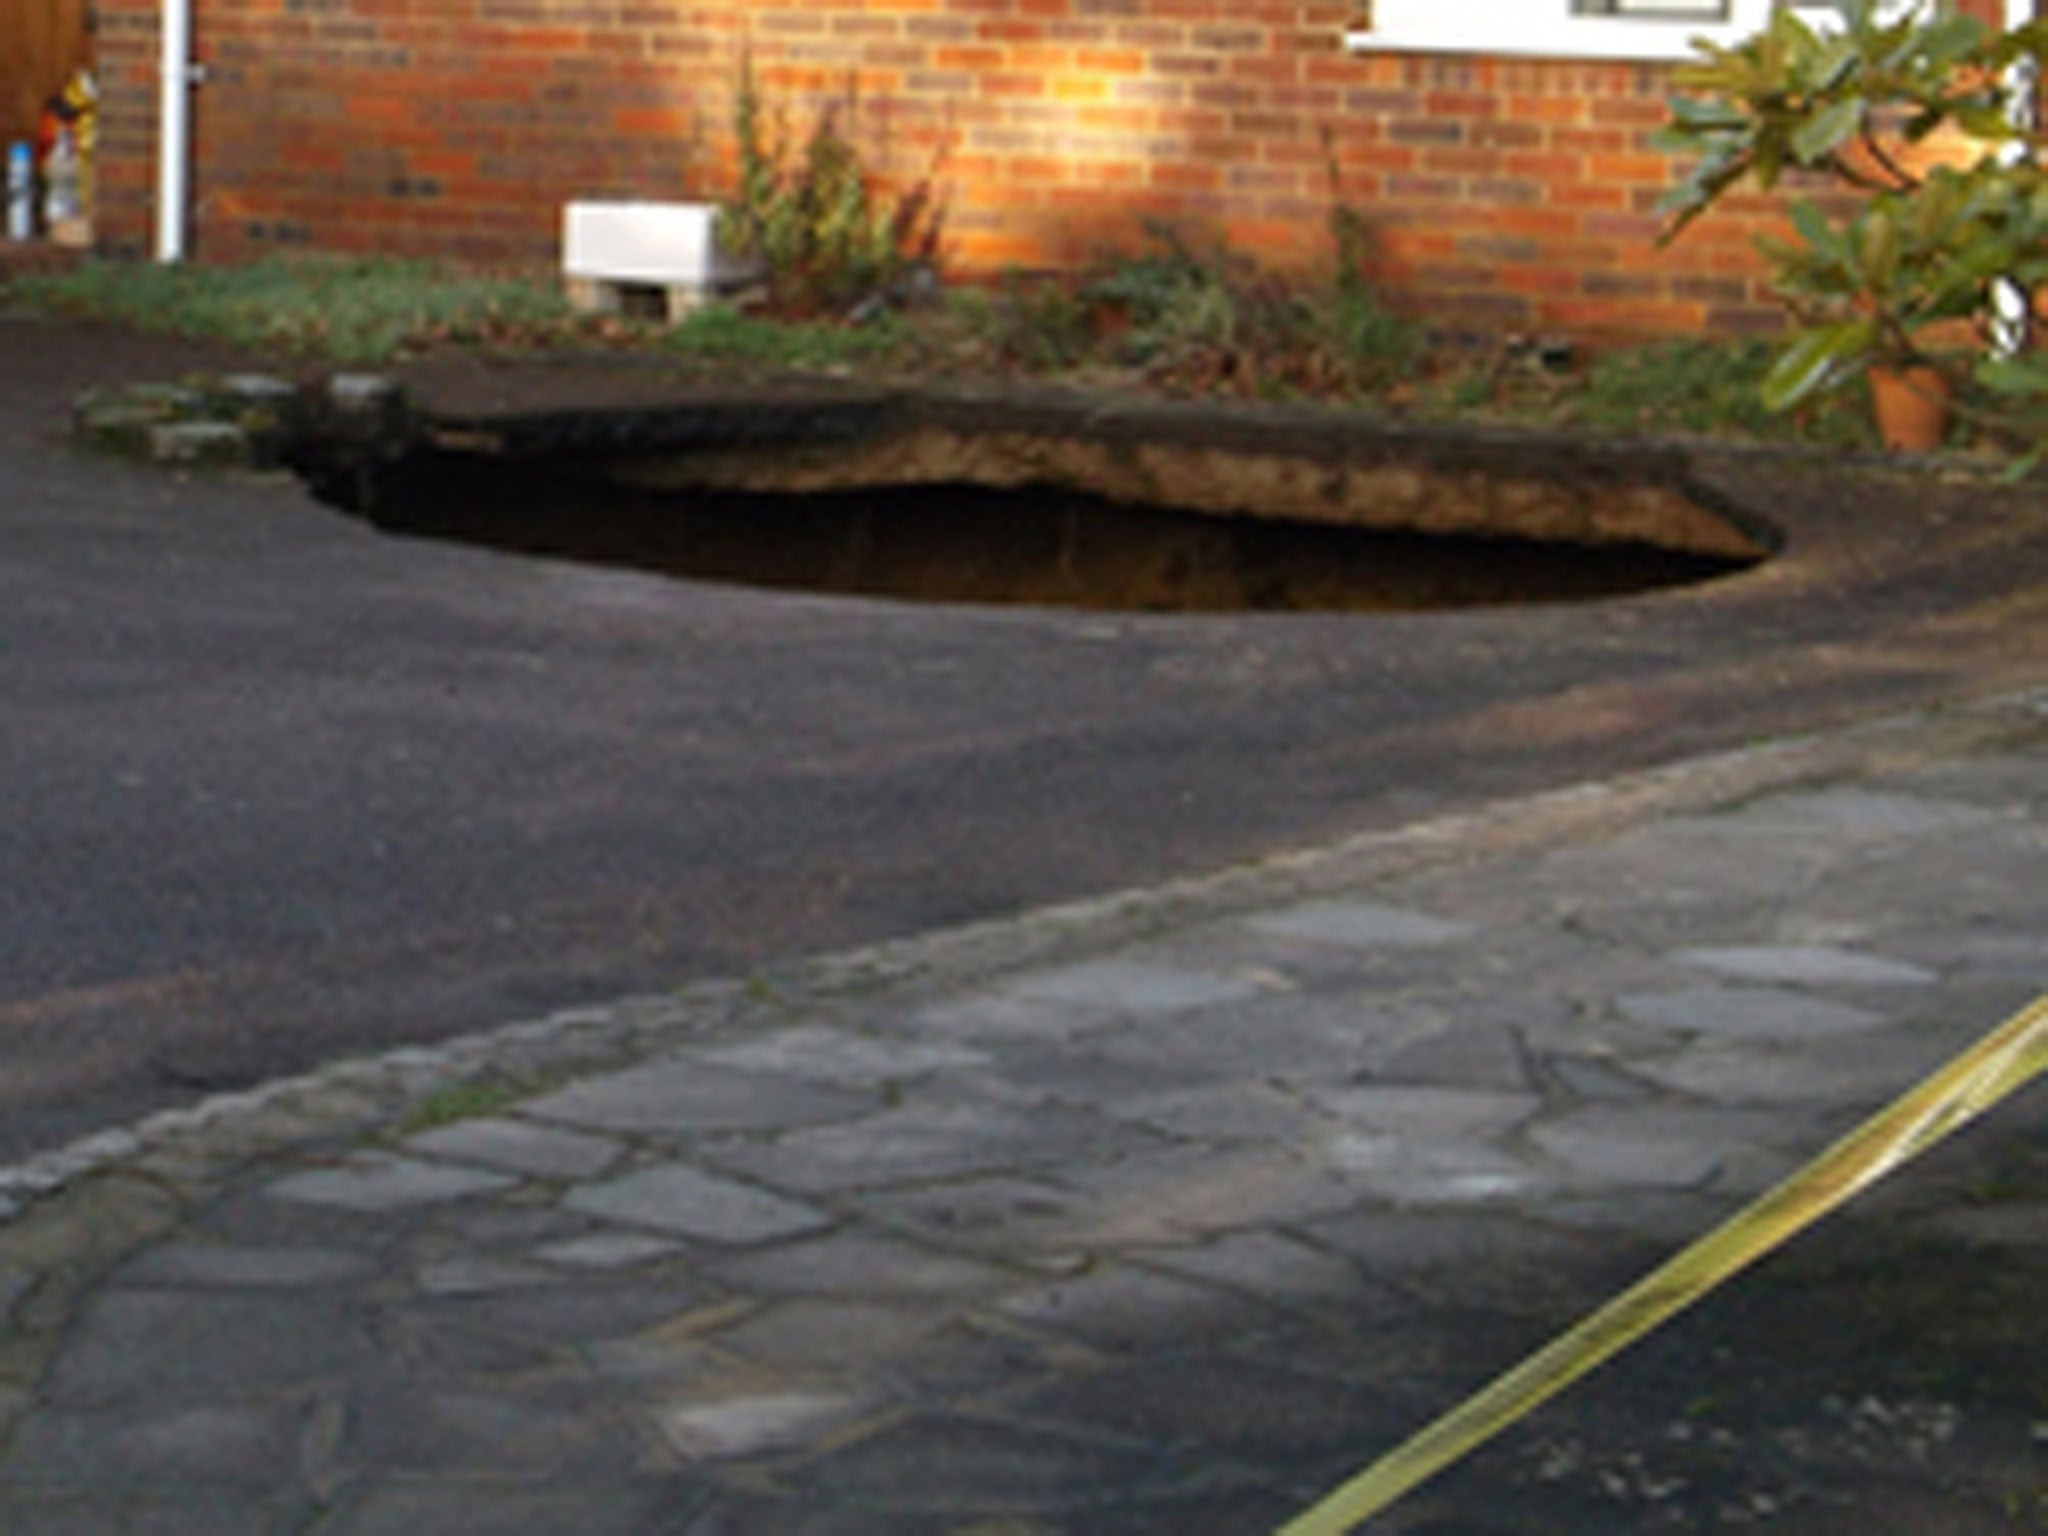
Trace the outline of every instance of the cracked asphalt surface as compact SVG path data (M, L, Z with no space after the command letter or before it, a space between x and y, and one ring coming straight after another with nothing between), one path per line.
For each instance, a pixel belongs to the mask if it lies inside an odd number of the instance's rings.
M2037 497L1929 477L1725 456L1701 461L1708 481L1783 527L1789 550L1753 573L1695 589L1600 603L1425 615L1189 618L941 608L767 594L378 536L277 476L186 477L77 455L65 443L69 401L85 385L263 359L15 315L0 322L0 679L7 722L0 757L0 1158L353 1050L442 1036L506 1018L1185 873L1499 797L2026 681L2048 668L2048 532ZM415 370L425 395L523 410L603 397L615 375L444 360Z

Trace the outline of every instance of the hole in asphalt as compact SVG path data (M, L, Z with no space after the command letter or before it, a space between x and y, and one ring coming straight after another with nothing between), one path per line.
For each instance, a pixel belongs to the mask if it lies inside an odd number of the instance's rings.
M548 471L523 463L445 465L408 475L381 490L371 517L384 530L518 552L716 582L937 603L1020 604L1084 609L1165 612L1393 611L1589 600L1701 582L1746 569L1757 560L1690 553L1643 542L1581 543L1530 538L1397 532L1263 516L1226 516L1129 503L1057 486L992 487L962 483L887 485L798 493L693 488L654 491ZM1595 484L1586 496L1630 493Z

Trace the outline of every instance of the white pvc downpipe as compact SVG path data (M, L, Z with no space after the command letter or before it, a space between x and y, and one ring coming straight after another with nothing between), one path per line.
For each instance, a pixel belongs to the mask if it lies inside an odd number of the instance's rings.
M156 223L156 260L174 264L184 258L188 206L190 197L191 93L194 77L191 55L192 33L192 0L162 0L160 31L160 89Z
M2026 348L2033 326L2032 297L2018 282L2001 281L1994 294L1996 310L1993 331L1996 353L2010 358ZM2015 126L2026 131L2036 126L2038 82L2030 65L2015 65L2010 83L2013 88L2011 114ZM2010 29L2030 24L2038 18L2038 0L2005 0L2005 25ZM2023 145L2013 145L2010 150L2015 157L2023 157L2027 152Z

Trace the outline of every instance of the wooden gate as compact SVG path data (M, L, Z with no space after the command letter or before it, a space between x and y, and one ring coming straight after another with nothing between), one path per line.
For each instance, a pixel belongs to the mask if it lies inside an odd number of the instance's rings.
M90 61L87 15L90 0L0 0L0 134L7 142L32 136L46 98L62 89L75 71Z

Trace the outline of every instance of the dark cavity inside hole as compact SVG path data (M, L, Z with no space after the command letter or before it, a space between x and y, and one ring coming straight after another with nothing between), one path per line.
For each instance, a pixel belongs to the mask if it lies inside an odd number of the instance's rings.
M387 531L699 580L934 603L1019 604L1101 610L1173 612L1391 611L1587 600L1706 581L1753 564L1638 544L1584 545L1517 538L1412 534L1250 516L1224 517L1130 504L1055 486L996 488L967 484L885 486L797 494L701 490L651 491L516 466L466 467L411 476L380 495L373 520Z

